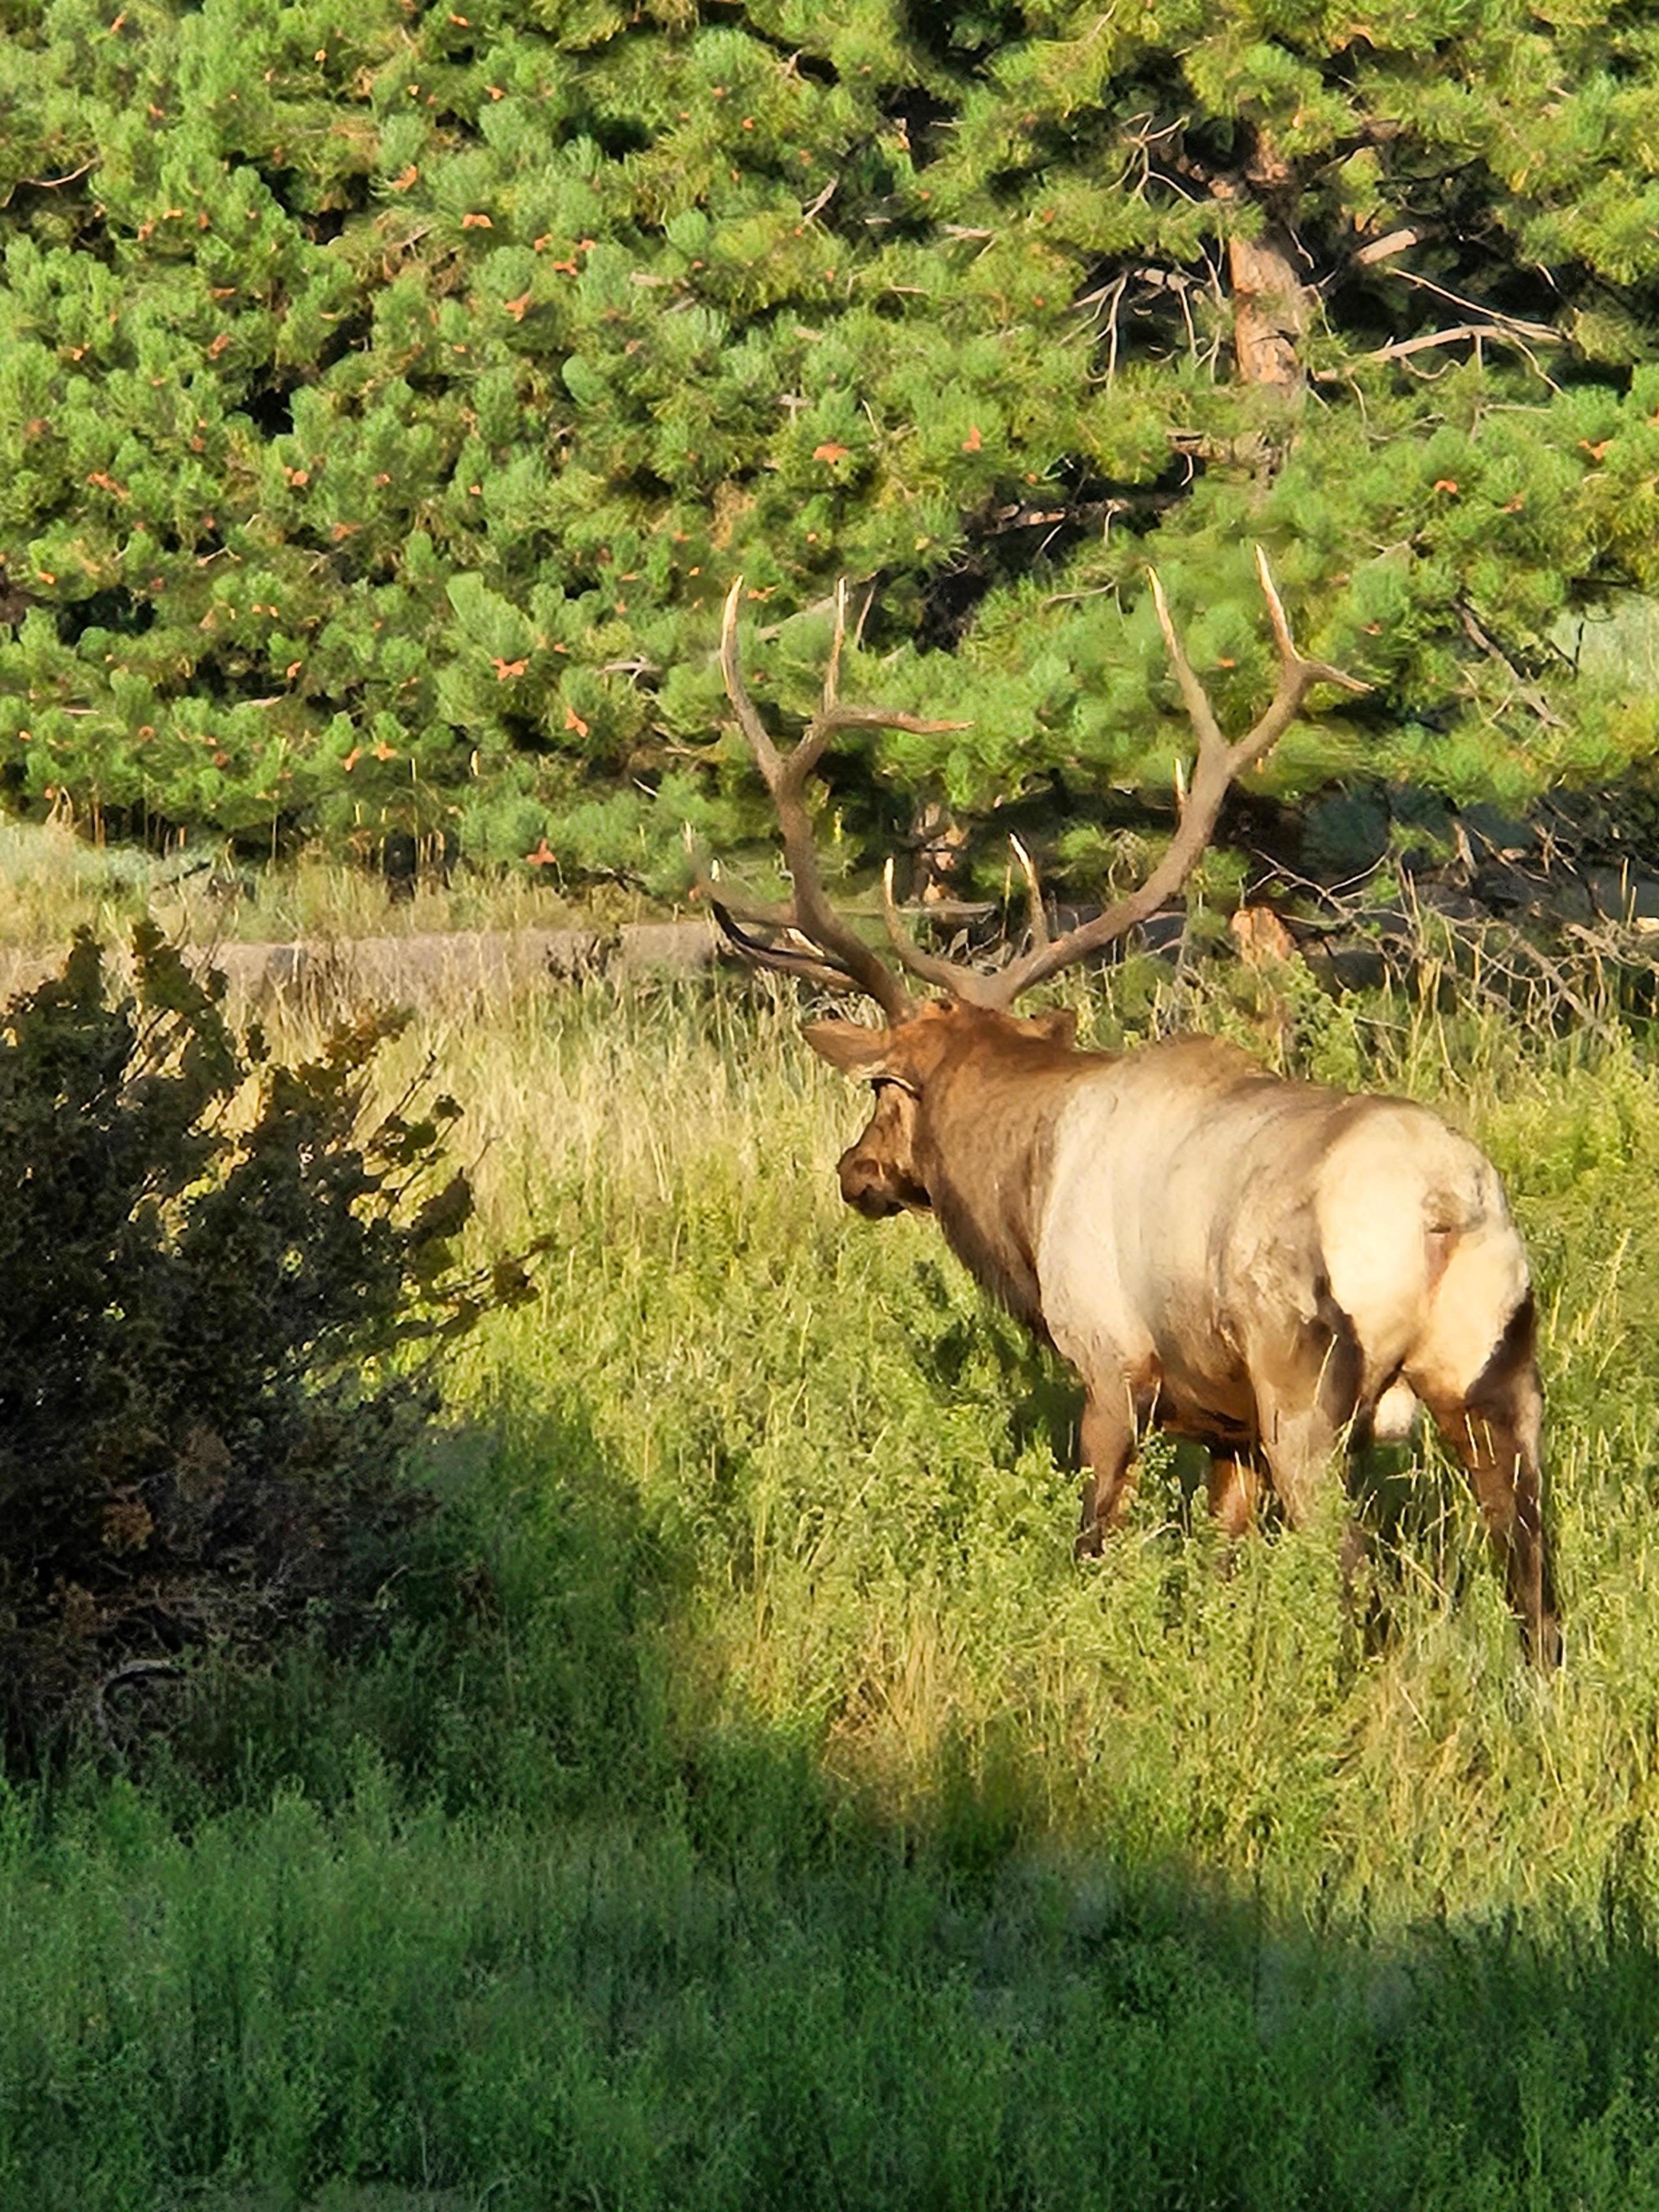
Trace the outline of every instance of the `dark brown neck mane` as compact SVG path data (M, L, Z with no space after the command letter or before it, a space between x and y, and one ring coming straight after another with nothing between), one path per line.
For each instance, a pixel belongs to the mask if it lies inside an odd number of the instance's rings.
M950 1247L987 1291L1044 1342L1048 1341L1036 1264L1036 1241L1048 1195L1054 1126L1071 1089L1103 1058L1062 1045L1000 1033L989 1024L951 1052L926 1087L918 1157L934 1212Z

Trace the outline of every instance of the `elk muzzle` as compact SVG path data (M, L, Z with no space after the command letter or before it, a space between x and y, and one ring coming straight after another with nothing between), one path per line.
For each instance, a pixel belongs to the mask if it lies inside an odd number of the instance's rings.
M836 1170L843 1200L869 1219L884 1218L908 1208L926 1209L930 1203L926 1190L907 1176L900 1165L860 1139L842 1155Z

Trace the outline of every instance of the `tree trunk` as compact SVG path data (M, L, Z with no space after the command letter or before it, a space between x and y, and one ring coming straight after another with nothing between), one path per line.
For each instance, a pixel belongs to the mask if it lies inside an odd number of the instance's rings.
M1290 258L1290 242L1270 227L1255 241L1235 236L1229 240L1229 276L1234 319L1235 358L1238 381L1279 390L1288 397L1300 395L1304 380L1299 349L1307 328L1306 298Z
M948 805L932 798L919 804L910 825L914 854L909 896L913 903L936 904L960 899L964 895L957 869L968 841L968 830L957 822Z

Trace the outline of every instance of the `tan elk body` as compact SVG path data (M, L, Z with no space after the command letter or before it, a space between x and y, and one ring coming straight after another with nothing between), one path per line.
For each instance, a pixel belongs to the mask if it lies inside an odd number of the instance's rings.
M792 754L779 753L741 684L732 598L722 650L729 692L778 805L795 893L788 908L741 908L742 919L788 932L784 942L761 942L739 927L723 888L716 908L731 938L750 957L877 1000L887 1026L821 1020L805 1031L814 1050L875 1091L872 1119L838 1165L843 1197L867 1217L927 1209L980 1284L1072 1364L1085 1384L1085 1483L1079 1549L1095 1552L1122 1507L1139 1435L1154 1425L1209 1448L1212 1505L1230 1534L1248 1528L1264 1477L1291 1524L1304 1522L1337 1455L1425 1404L1468 1473L1529 1650L1544 1665L1559 1656L1559 1632L1540 1498L1541 1406L1528 1263L1495 1170L1477 1148L1425 1109L1400 1099L1356 1096L1275 1078L1233 1046L1203 1036L1177 1038L1116 1055L1078 1050L1070 1014L1013 1015L1012 999L1082 954L1115 940L1178 890L1206 845L1232 776L1269 748L1316 681L1353 682L1297 653L1264 561L1258 561L1282 659L1274 702L1245 739L1223 739L1152 580L1170 656L1200 740L1193 785L1174 841L1145 885L1091 923L1051 941L1031 870L1032 947L991 975L925 953L905 936L889 898L888 928L902 966L950 991L949 1001L914 1005L899 977L830 906L819 884L802 788L835 727L915 720L837 703L840 622L822 712Z

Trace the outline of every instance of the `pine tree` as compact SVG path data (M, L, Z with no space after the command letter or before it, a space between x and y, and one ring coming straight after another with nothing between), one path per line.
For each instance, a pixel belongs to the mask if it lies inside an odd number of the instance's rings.
M762 817L722 720L714 635L731 577L744 575L754 687L786 710L807 700L838 574L860 586L866 681L888 702L974 726L951 738L884 736L835 769L848 863L893 840L930 799L977 816L1019 801L1083 875L1100 865L1103 793L1165 789L1183 740L1144 584L1154 560L1218 696L1243 713L1267 678L1249 546L1267 544L1305 643L1376 687L1364 710L1291 732L1261 787L1295 798L1348 775L1516 805L1559 781L1607 781L1659 748L1654 701L1618 653L1575 653L1577 621L1634 605L1658 583L1659 29L1603 0L1560 15L1436 0L1377 8L1009 4L653 3L206 0L3 0L0 18L0 790L131 826L210 827L257 846L307 833L368 848L391 827L453 835L465 851L676 884L682 820L728 839Z

